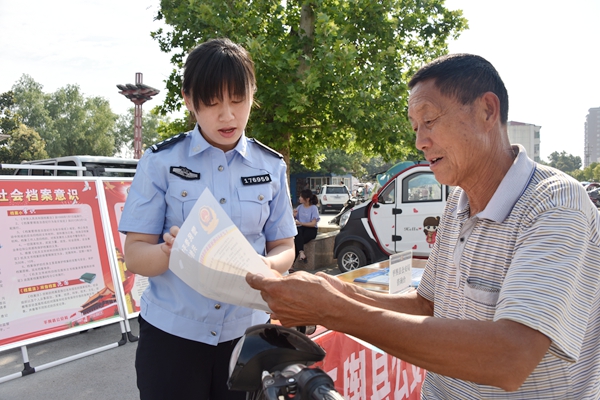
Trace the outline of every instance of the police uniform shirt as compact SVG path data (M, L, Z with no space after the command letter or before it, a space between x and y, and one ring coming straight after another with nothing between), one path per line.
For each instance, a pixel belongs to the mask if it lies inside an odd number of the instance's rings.
M119 225L119 231L161 235L159 240L173 226L181 226L204 189L208 188L234 223L258 253L265 256L265 242L294 237L297 232L293 217L287 185L286 166L280 155L263 145L243 135L234 149L225 153L209 144L201 135L197 124L193 131L173 137L170 143L166 141L147 150L139 162ZM242 336L248 326L267 322L267 315L263 312L220 302L204 297L168 270L163 274L149 278L149 286L141 297L141 316L155 327L180 337L215 345Z

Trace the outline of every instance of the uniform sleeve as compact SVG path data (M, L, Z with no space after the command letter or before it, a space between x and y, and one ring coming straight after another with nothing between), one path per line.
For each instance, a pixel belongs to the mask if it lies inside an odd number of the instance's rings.
M591 242L590 238L597 236L591 231L595 226L583 210L556 207L538 215L519 237L514 256L501 290L494 320L507 319L523 324L544 334L552 340L549 351L558 357L575 362L579 356L589 317L589 312L598 280L597 266L592 266L587 256L598 253L597 243Z
M124 208L119 224L119 229L122 233L133 232L147 234L162 234L164 226L166 209L165 194L165 187L160 183L161 175L155 171L156 163L151 162L151 154L145 153L138 165Z
M270 206L270 214L264 227L265 237L267 241L273 241L296 236L297 230L294 220L292 207L287 184L287 179L286 166L285 162L281 160L278 167L278 178L279 186L273 196Z

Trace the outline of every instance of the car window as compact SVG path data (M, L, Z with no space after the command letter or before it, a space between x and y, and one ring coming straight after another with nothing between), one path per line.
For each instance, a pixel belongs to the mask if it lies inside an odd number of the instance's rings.
M421 202L442 201L442 191L441 184L437 182L433 174L429 172L422 172L420 173L416 173L408 177L403 179L402 186L402 196L403 202Z
M394 204L396 203L395 192L395 183L391 183L388 187L384 189L378 197L378 202L384 204Z
M327 194L348 194L348 193L345 187L327 187Z

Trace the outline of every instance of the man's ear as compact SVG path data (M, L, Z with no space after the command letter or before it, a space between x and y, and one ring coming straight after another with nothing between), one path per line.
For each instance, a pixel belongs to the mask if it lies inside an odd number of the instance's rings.
M485 122L486 124L495 125L499 121L500 117L500 101L497 95L492 92L486 92L480 98L482 110L484 114Z

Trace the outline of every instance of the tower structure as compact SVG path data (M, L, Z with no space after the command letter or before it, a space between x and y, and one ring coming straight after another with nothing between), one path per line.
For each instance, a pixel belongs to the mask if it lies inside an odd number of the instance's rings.
M120 94L122 94L133 102L135 106L134 129L134 138L133 142L134 148L134 159L140 159L142 155L142 105L147 101L152 99L152 97L159 93L159 90L143 84L143 77L142 73L136 73L135 78L135 84L117 85Z

